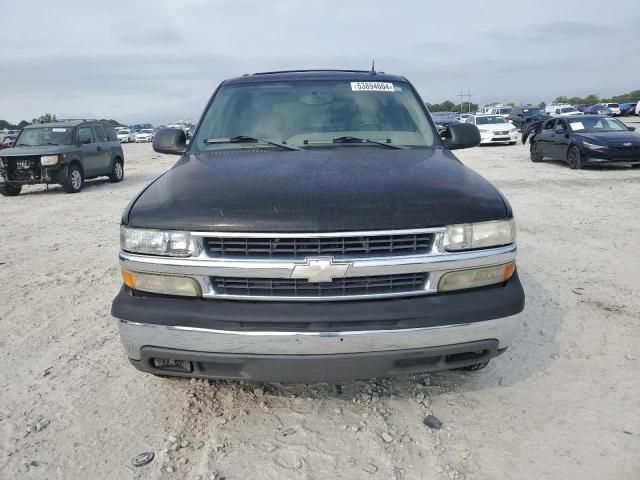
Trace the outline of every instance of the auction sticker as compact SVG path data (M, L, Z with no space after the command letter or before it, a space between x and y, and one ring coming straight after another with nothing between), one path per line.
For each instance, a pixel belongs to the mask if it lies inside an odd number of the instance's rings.
M390 92L394 92L394 87L393 83L387 82L351 82L351 87L352 91L375 91Z
M65 128L52 128L52 132L57 133L63 133L67 131L67 129Z

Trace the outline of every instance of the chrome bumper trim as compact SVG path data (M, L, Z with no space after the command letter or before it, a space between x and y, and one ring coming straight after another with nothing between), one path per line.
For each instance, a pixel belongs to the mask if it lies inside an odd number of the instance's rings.
M417 348L443 346L480 340L495 339L499 341L499 349L508 348L519 327L520 321L519 315L465 324L396 330L382 330L331 332L230 331L200 328L146 324L123 320L119 320L119 329L122 342L130 359L140 360L140 348L148 346L203 352L237 354L312 355L393 351Z
M221 259L197 257L189 258L176 258L134 254L120 251L120 262L124 269L142 273L160 273L190 276L213 276L271 278L290 278L296 265L303 265L306 260L271 260ZM343 260L350 264L344 276L351 277L384 275L454 270L502 264L514 260L516 256L516 244L507 246L466 252L444 252L422 255L395 257L357 258Z

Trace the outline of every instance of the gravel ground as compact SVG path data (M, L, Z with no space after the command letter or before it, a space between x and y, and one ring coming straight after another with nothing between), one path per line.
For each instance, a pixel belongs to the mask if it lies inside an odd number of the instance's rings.
M519 271L528 297L521 328L513 346L483 371L472 373L454 372L328 385L294 385L188 381L158 378L139 373L130 366L119 343L115 321L110 316L110 303L120 285L117 260L119 219L122 211L134 194L176 160L153 153L149 144L125 145L127 179L121 185L92 180L80 195L67 195L59 188L28 187L18 198L0 198L0 286L0 478L67 479L185 478L190 479L300 478L401 479L640 479L640 354L637 349L640 332L640 260L636 243L640 237L640 169L614 168L573 171L559 163L531 164L526 146L489 146L459 152L460 159L496 184L512 202L519 225ZM155 452L155 459L145 467L133 467L131 458L143 452ZM443 422L441 430L430 430L422 422L430 412Z

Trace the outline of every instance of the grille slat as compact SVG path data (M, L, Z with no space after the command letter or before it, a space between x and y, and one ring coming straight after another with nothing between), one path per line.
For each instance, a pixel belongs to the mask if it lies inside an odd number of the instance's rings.
M428 277L428 273L416 273L412 274L401 274L378 276L342 278L324 283L313 283L303 279L216 277L211 278L212 285L216 294L227 295L250 296L312 297L366 295L392 293L408 293L423 290Z
M434 236L430 233L387 235L382 236L309 238L305 237L295 238L244 238L212 237L203 239L208 255L215 257L242 258L303 258L309 255L327 254L336 255L358 255L397 256L427 253L431 247Z

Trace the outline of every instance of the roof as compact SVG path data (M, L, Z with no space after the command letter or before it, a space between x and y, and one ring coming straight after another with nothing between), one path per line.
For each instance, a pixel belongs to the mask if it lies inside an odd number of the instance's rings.
M269 82L299 80L329 80L362 81L397 82L404 82L408 81L402 76L392 75L381 72L375 72L356 70L328 70L318 69L316 70L297 70L283 71L265 72L249 74L239 77L228 79L223 82L223 85L248 83Z
M98 123L102 124L105 122L100 122L96 120L87 120L80 119L76 120L60 121L55 122L45 123L37 123L26 126L25 128L51 127L74 127L83 124L88 123L93 124Z

